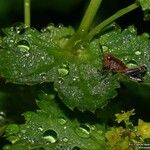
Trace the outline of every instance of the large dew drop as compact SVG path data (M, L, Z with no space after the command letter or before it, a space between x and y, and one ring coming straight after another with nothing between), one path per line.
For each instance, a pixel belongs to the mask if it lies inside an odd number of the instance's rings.
M47 142L54 143L57 141L57 133L53 130L49 129L51 130L46 130L43 134L43 140L44 138Z
M28 41L24 40L20 40L22 41L17 42L17 48L22 52L28 52L30 50L30 46Z
M65 76L69 74L69 69L67 65L62 65L58 70L59 75L61 76Z
M61 125L67 124L66 123L67 121L63 118L59 118L58 121Z
M128 68L134 68L138 66L136 62L137 61L132 60L128 62L127 65Z
M25 24L21 23L15 23L12 28L13 32L16 32L18 34L23 34L25 32L25 28L26 28Z
M141 55L141 52L140 51L136 51L135 54L136 55Z
M89 138L90 136L90 128L86 125L80 125L80 127L77 127L76 130L77 135L84 138Z

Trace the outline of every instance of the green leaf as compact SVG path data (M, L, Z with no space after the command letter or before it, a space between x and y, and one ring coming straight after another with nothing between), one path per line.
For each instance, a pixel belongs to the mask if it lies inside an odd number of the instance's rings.
M110 75L103 76L97 73L97 68L89 64L90 65L85 65L81 64L80 66L76 66L73 64L74 65L70 65L70 75L67 76L63 78L60 78L60 80L54 84L55 87L58 91L60 97L65 104L71 108L75 108L76 107L81 110L88 110L93 111L97 109L98 108L103 108L109 101L109 99L114 98L117 94L115 90L115 89L120 87L117 81L118 77L118 75L114 75L113 77L110 73Z
M141 6L143 11L148 10L150 10L150 0L138 0L138 2L139 2Z
M38 101L38 105L41 109L36 111L38 112L27 112L24 114L26 121L25 125L20 125L18 126L13 124L13 125L8 126L6 133L7 138L12 142L12 145L7 145L5 149L14 149L18 150L22 145L24 149L38 149L42 148L46 150L67 150L65 149L73 150L77 149L94 150L104 149L105 141L104 131L104 127L103 125L99 125L97 124L91 125L87 123L81 123L78 121L72 118L72 119L67 117L66 113L72 113L74 112L65 111L65 110L59 102L53 99L51 95L43 94L43 96L40 96L40 100ZM18 132L18 128L19 126L19 131Z
M54 82L55 89L57 90L62 100L68 107L72 109L76 107L83 111L86 110L94 111L98 108L102 108L108 103L110 99L115 97L117 93L116 93L115 89L119 87L119 85L117 81L118 75L111 76L111 74L105 75L101 74L102 63L98 40L94 40L93 42L89 43L78 43L74 49L65 48L65 44L74 32L72 28L67 28L63 27L57 28L52 25L44 29L42 33L34 29L25 29L24 32L18 28L5 29L4 32L8 35L3 38L3 47L0 51L1 55L0 56L0 71L1 77L5 78L7 82L10 82L20 84L36 84L46 82Z
M116 121L119 123L124 121L125 123L129 122L129 118L133 115L135 115L134 111L136 110L132 109L133 110L125 112L123 111L120 113L115 114L116 117Z
M141 5L142 9L144 12L144 21L150 21L150 0L138 0L137 2Z
M137 131L138 129L138 134L144 139L145 139L148 138L146 139L150 138L150 122L144 122L143 120L139 119L138 122Z
M66 51L67 50L62 49L62 44L64 44L67 39L66 37L71 35L74 31L70 28L56 28L52 25L47 27L48 28L44 30L43 34L34 29L23 29L20 27L15 28L13 27L9 29L5 29L4 31L7 35L7 36L3 38L3 42L2 49L0 49L0 56L1 58L0 63L1 63L0 70L0 76L6 78L7 82L10 82L22 84L34 84L38 83L54 81L54 79L58 77L57 76L56 74L57 70L53 68L55 67L62 63L67 56L68 55ZM24 31L21 30L26 30Z
M144 78L144 83L149 84L150 82L150 44L149 35L146 33L145 33L141 35L137 35L136 29L132 26L131 26L124 30L123 31L119 30L113 31L101 36L99 40L105 53L110 53L116 57L121 60L130 68L138 67L144 65L146 65L147 69L147 72Z

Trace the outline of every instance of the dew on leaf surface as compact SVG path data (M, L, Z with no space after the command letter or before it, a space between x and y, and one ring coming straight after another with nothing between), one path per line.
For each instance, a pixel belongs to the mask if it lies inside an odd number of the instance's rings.
M80 125L80 126L75 129L77 130L75 130L78 136L85 138L89 138L90 136L90 128L86 125Z
M38 128L39 131L43 131L44 129L41 127Z
M43 79L46 79L46 73L40 73L40 77Z
M69 69L67 65L62 65L58 70L59 75L61 76L65 76L69 74Z
M23 34L25 31L26 26L22 23L15 23L12 28L12 31L17 33L18 34Z
M55 131L50 129L51 130L46 130L43 134L43 140L44 138L47 142L54 143L58 140L57 137L57 133Z
M67 124L66 123L67 121L63 118L59 118L58 121L61 125Z
M28 41L24 40L19 40L21 41L17 42L17 46L21 52L28 52L30 49L30 45Z
M59 23L58 26L58 28L63 28L65 26L61 23Z
M63 78L58 78L58 82L59 84L63 84L64 80Z
M0 124L4 122L5 122L6 115L5 112L1 111L0 114Z
M71 149L73 150L80 150L80 148L76 146Z
M136 33L136 30L134 26L129 26L128 29L131 33Z
M140 51L136 51L135 54L136 55L141 55L141 52Z
M26 130L21 130L21 131L24 135L26 132Z
M65 137L61 140L64 142L68 142L68 138Z
M133 68L138 67L138 64L135 62L137 61L131 60L125 65L129 68Z
M103 45L102 47L103 51L104 52L108 52L109 47L108 49L108 47Z

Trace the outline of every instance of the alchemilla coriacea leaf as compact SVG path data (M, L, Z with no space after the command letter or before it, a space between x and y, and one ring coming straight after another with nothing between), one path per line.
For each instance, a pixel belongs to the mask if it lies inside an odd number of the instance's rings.
M122 31L120 30L115 30L104 35L100 37L99 42L101 43L104 53L110 53L117 58L124 62L127 67L130 68L137 68L144 65L146 68L146 73L144 77L143 78L143 83L139 83L142 84L144 83L149 84L150 82L150 44L149 35L148 33L144 33L141 35L137 35L136 29L132 26L131 26L126 29Z
M150 10L150 0L139 0L136 2L140 3L141 6L143 11L148 10Z
M63 27L57 28L53 26L49 26L41 32L34 29L25 29L25 31L16 32L13 28L3 30L7 34L3 39L2 47L0 50L1 55L0 64L1 62L0 71L1 77L5 78L7 82L10 82L20 84L30 84L28 85L38 84L46 82L54 82L54 86L62 100L68 107L72 109L76 107L83 111L86 110L94 111L98 108L102 108L108 103L110 99L116 96L116 90L119 86L117 79L117 75L112 76L111 74L102 75L102 60L100 55L99 43L97 39L90 43L87 43L84 45L81 44L74 49L65 48L64 45L67 40L71 37L74 32L71 27L67 28Z
M32 149L37 148L35 149L56 150L74 150L78 149L95 150L104 149L105 145L104 127L103 125L99 125L97 124L91 125L87 123L81 123L75 119L71 119L66 116L65 113L70 111L65 111L60 102L56 102L56 100L52 98L54 96L46 94L42 94L44 95L40 95L40 99L37 101L38 105L41 108L35 112L27 112L24 114L26 121L26 123L22 125L18 125L12 124L7 127L6 135L9 140L14 144L10 145L7 145L4 149L10 150L28 149Z
M149 34L137 35L135 28L134 27L130 27L124 31L116 30L109 32L90 42L80 43L73 49L64 46L74 33L74 31L71 27L67 28L63 27L59 28L52 26L41 32L34 29L26 29L23 33L19 33L11 29L4 30L7 35L3 38L2 47L0 50L1 55L0 64L1 62L0 71L1 76L9 82L21 84L39 84L45 82L54 82L55 89L62 100L70 109L78 108L83 111L87 110L94 111L98 108L102 108L107 105L109 101L117 95L116 89L120 86L118 81L123 74L113 74L109 71L104 73L102 59L103 55L102 51L105 53L110 53L125 63L129 67L137 67L145 65L147 70L142 83L149 83L150 79L150 75L149 71L150 67L149 59L150 43L148 38ZM100 45L102 46L102 50L100 49Z

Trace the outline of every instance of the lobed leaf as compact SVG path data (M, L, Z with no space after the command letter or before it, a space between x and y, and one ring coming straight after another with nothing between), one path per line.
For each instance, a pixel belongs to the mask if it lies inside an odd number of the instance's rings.
M82 111L87 110L93 111L98 108L102 108L108 103L111 98L115 97L117 93L116 93L115 89L119 87L118 80L118 75L111 76L111 74L103 75L101 74L102 63L98 40L94 40L93 42L89 43L79 43L73 50L64 47L64 45L74 32L71 28L64 28L66 27L57 28L53 26L49 26L46 30L44 29L42 33L34 29L27 29L23 32L19 30L14 30L14 28L6 29L3 31L8 35L3 38L3 42L2 47L0 50L0 75L5 78L7 82L10 82L20 84L30 84L28 85L39 84L45 82L54 82L55 89L57 90L62 100L68 107L72 109L76 107Z
M141 6L143 11L148 10L150 10L150 0L138 0L138 2L139 2Z
M150 44L149 35L146 33L145 33L141 35L137 35L137 33L134 27L132 26L131 26L124 30L123 31L119 30L113 31L101 36L99 40L105 53L110 53L121 60L130 68L138 67L144 65L147 67L147 72L144 78L144 83L149 84L150 82Z
M74 150L78 149L95 150L104 149L105 146L104 127L101 125L96 124L92 125L86 123L84 124L80 124L80 122L76 120L67 117L65 114L66 113L64 107L62 110L60 103L56 102L57 101L52 98L54 96L43 94L43 96L40 96L40 100L38 101L38 105L41 109L36 111L38 112L27 112L24 114L26 121L27 122L23 125L15 125L13 124L8 126L6 133L7 137L12 143L12 145L8 145L3 149L14 149L18 150L22 145L23 149L35 149L56 150Z

